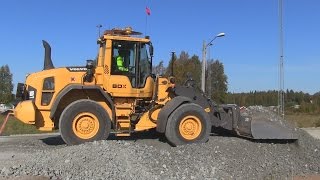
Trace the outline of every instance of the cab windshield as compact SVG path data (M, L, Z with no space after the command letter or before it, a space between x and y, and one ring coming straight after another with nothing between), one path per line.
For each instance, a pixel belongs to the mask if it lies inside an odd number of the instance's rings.
M130 80L133 88L140 88L144 87L147 77L151 75L151 61L150 56L148 51L150 46L146 43L139 42L117 41L113 41L112 46L112 57L113 57L111 74L116 75L123 75L127 76Z

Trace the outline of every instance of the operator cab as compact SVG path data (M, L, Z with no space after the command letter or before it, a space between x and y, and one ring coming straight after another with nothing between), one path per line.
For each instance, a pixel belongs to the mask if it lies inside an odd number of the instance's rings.
M100 47L99 53L98 66L103 67L105 76L104 90L105 89L114 96L123 97L133 96L136 97L151 97L154 83L154 79L152 77L152 65L153 47L149 37L143 38L135 36L142 34L134 31L130 28L126 28L124 29L114 29L105 31L104 35L98 40Z
M123 75L128 77L130 81L133 88L143 88L146 80L149 75L151 75L151 59L149 55L148 48L149 44L140 42L120 41L122 40L116 41L115 39L112 43L112 48L111 75Z

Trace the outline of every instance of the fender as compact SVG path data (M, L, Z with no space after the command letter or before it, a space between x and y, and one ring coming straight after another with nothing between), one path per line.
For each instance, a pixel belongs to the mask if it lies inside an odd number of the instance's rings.
M106 101L106 102L112 110L112 123L115 118L115 109L114 104L112 100L111 96L104 92L100 86L92 86L74 85L69 85L59 92L59 93L55 99L50 112L50 117L52 120L56 112L58 106L61 100L66 94L72 90L96 90L101 93L104 97Z
M176 109L181 105L185 103L192 102L192 101L190 98L182 96L178 96L176 97L175 97L166 104L165 105L160 111L158 117L156 131L162 133L166 132L165 131L168 119L172 112Z

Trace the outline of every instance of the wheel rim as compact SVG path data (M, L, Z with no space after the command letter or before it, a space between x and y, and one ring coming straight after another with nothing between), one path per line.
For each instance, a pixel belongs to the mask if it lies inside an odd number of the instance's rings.
M89 139L95 136L97 133L99 129L99 121L97 117L94 114L90 113L80 113L74 118L72 127L73 129L74 134L80 138L85 139Z
M197 138L200 134L202 130L202 125L200 119L194 116L185 116L180 123L179 127L179 131L181 135L184 139L191 140L193 140Z

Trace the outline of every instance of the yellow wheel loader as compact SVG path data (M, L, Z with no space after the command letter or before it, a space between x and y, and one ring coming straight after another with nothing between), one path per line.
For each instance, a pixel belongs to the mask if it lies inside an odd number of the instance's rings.
M96 60L87 60L86 66L81 66L54 68L51 58L51 46L43 40L45 51L44 70L30 74L26 78L25 83L18 83L16 96L22 99L13 112L15 117L25 123L35 125L39 130L48 131L59 129L63 140L70 145L91 141L107 139L111 131L117 136L130 136L130 133L154 129L158 132L165 134L168 141L174 146L192 143L199 143L207 141L212 128L223 128L243 137L262 139L294 139L293 133L288 129L281 127L276 127L258 120L253 121L253 117L242 117L237 105L217 105L207 98L203 92L199 91L190 83L192 79L187 80L186 84L181 86L174 83L174 77L156 76L152 74L152 67L153 47L149 37L140 37L141 33L134 31L130 28L106 30L98 40L99 52Z

